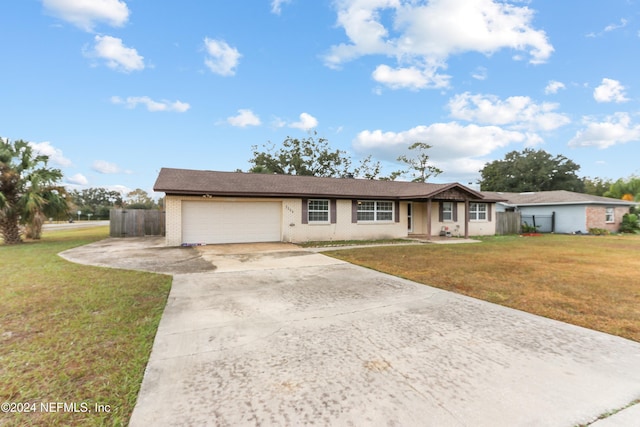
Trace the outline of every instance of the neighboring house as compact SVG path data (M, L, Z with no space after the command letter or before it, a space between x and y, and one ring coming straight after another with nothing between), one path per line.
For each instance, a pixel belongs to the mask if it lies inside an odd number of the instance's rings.
M501 198L506 200L497 204L497 212L510 211L520 211L522 218L522 222L527 222L531 226L536 219L536 224L541 232L572 233L588 233L590 228L598 228L612 231L618 231L624 214L629 212L629 208L637 204L633 202L567 191L559 190L555 191L527 192L523 193L495 192L482 192L487 198Z
M504 199L488 197L458 183L438 184L341 178L322 178L318 177L207 171L162 168L153 189L165 193L166 227L166 244L172 246L183 244L283 241L290 242L403 238L414 235L427 238L449 232L452 236L495 235L495 201Z

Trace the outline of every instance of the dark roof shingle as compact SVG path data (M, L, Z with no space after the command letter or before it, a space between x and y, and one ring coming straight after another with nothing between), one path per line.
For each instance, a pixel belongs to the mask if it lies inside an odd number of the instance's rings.
M483 199L483 195L460 184L437 184L345 178L331 178L304 176L280 175L211 171L167 168L162 168L154 185L154 190L171 194L203 194L236 196L267 197L320 196L342 198L374 198L397 199L427 198L452 188L457 188L469 194L470 198L479 200Z

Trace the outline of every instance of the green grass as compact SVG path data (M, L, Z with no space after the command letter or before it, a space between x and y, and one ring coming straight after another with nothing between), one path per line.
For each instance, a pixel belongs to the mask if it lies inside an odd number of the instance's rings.
M425 244L421 245L376 247L341 250L323 253L347 261L425 284L555 319L616 335L640 342L640 235L594 236L544 235L536 237L502 236L483 238L481 243L452 245Z
M134 406L160 318L171 286L171 276L86 266L71 263L56 255L62 251L108 237L107 227L45 233L41 241L12 246L0 246L0 402L31 403L37 407L36 413L0 413L0 425L16 426L21 425L127 425ZM87 406L92 412L69 412L43 413L40 404L75 403L78 411L82 411ZM110 412L93 413L95 403L108 407Z

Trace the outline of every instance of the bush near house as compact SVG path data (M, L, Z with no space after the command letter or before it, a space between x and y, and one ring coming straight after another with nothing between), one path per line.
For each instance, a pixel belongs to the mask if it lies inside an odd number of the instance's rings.
M640 230L640 222L637 214L633 213L628 213L623 216L619 231L622 233L638 233Z

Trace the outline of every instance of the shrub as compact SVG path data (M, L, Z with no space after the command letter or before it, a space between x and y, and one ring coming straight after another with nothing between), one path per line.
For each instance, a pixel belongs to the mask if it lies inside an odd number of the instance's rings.
M619 231L625 233L637 233L640 229L640 223L638 219L638 215L633 213L624 214L622 220Z
M536 226L530 225L525 221L522 225L522 232L525 233L535 233L539 230L536 229L540 226Z
M590 234L595 235L609 235L610 233L608 230L600 228L590 228L589 231Z

